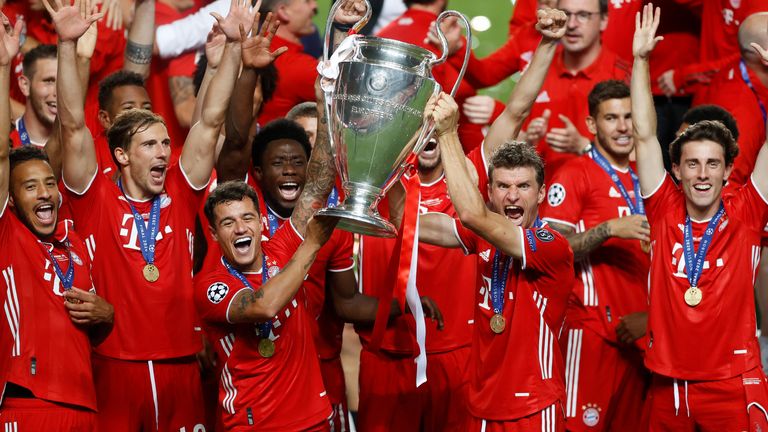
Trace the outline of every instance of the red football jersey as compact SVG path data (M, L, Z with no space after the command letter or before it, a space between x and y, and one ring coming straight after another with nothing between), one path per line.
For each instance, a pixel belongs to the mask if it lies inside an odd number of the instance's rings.
M63 287L53 267L46 249L50 251L65 275L70 265L74 266L74 287L87 291L94 290L90 272L91 263L84 243L72 229L71 221L60 222L54 235L46 242L42 242L19 220L6 204L0 215L0 242L5 252L0 257L0 267L3 276L0 280L5 316L0 334L0 377L3 387L10 382L28 389L38 398L81 407L96 411L96 400L91 365L91 347L87 328L73 323L64 305ZM71 263L64 242L69 242L72 255Z
M739 132L739 153L734 161L733 171L729 177L729 182L738 185L744 185L755 168L757 156L766 139L766 125L761 106L768 107L768 89L752 71L747 68L747 76L754 89L750 89L743 77L738 59L720 71L713 79L709 87L708 96L704 102L721 106L733 115L736 120Z
M317 77L317 65L319 60L304 52L303 46L274 35L271 46L273 50L286 46L288 50L275 60L274 64L279 76L272 99L264 104L258 119L259 125L264 125L270 121L284 116L294 105L307 101L315 101L314 84Z
M648 335L649 339L645 363L650 370L661 375L688 380L719 380L734 377L760 365L760 352L756 336L755 306L753 288L760 256L760 235L768 219L768 203L751 181L723 197L725 213L715 230L697 286L702 291L702 301L694 308L684 302L684 293L690 287L683 250L683 233L686 215L685 199L682 192L668 175L664 180L645 200L652 241L650 280ZM692 221L693 238L696 248L709 221Z
M615 329L621 317L630 313L647 311L647 277L649 266L649 255L643 252L639 241L614 238L610 238L584 258L576 263L576 279L573 299L569 306L569 320L578 320L609 341L617 342ZM587 154L566 164L554 175L553 182L549 187L547 200L541 209L542 219L572 227L577 232L585 232L608 220L631 215L629 206L607 173ZM641 191L635 191L629 171L613 167L632 200L638 199Z
M545 109L550 109L551 113L549 124L549 129L566 127L558 116L563 115L569 118L581 135L590 139L595 138L586 127L586 118L589 114L587 98L594 86L601 81L615 79L628 82L631 71L630 64L622 60L607 48L603 47L599 56L593 63L586 68L574 74L564 67L562 46L557 52L549 70L541 91L523 128L527 129L530 120L541 116ZM542 137L537 146L537 150L544 160L546 167L546 178L545 183L549 184L556 171L566 162L577 156L571 153L559 153L553 150Z
M250 290L220 262L207 267L195 277L195 302L200 316L220 339L214 342L224 361L219 389L219 401L223 408L223 424L227 430L243 427L266 431L304 430L321 423L331 415L331 409L323 384L311 333L310 323L313 319L309 316L305 306L306 298L302 289L274 319L270 338L275 344L275 355L270 358L261 357L257 349L260 338L253 324L231 324L228 317L229 305L240 290ZM262 242L262 250L266 258L268 272L272 277L288 262L303 240L289 222L276 232L272 239ZM253 288L262 286L262 273L244 273Z
M134 218L126 197L117 186L104 175L98 172L84 193L79 195L68 190L67 198L71 204L75 223L84 237L93 258L93 277L96 286L107 301L113 304L117 316L111 335L95 349L101 355L127 360L141 360L164 359L191 355L201 350L201 337L195 330L197 326L192 295L192 248L195 230L195 218L205 189L196 190L190 185L179 163L168 167L164 192L161 196L159 232L156 238L155 264L160 272L160 278L154 283L146 282L141 271L146 263L142 255ZM150 210L152 201L132 201L134 208L146 218Z
M448 249L419 242L417 277L416 284L420 295L432 298L444 316L445 326L442 331L437 330L436 322L426 319L426 349L428 353L440 353L467 346L471 343L473 316L473 292L471 288L477 281L477 269L473 258L467 257L458 249ZM387 272L396 240L363 236L360 251L360 276L361 291L367 295L380 296L393 287L387 282L392 280ZM388 351L404 354L413 354L412 330L415 323L412 315L404 314L389 323L382 342L382 348ZM449 196L445 179L443 175L433 183L421 185L420 213L439 212L455 218L456 214ZM364 344L369 343L372 327L358 329Z
M564 361L557 344L557 336L562 324L567 301L573 282L573 254L566 239L547 226L537 229L519 229L523 237L522 260L512 260L507 280L502 313L506 320L506 329L498 335L491 330L490 321L494 314L491 293L492 269L496 248L474 233L457 222L456 234L466 253L476 254L478 270L482 276L476 295L475 321L470 362L467 368L469 375L468 403L470 412L474 417L497 421L515 420L540 411L556 402L565 400Z

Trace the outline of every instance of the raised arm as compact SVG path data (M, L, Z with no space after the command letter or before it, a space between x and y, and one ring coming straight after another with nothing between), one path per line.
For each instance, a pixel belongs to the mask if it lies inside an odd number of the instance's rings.
M155 31L155 0L141 0L136 2L135 10L133 20L128 33L125 50L125 56L123 69L137 73L146 78L150 72L150 67Z
M567 17L562 11L555 9L539 9L537 13L537 21L536 28L542 34L542 38L536 50L529 66L514 89L505 109L492 125L486 137L483 149L485 160L489 160L494 151L506 142L516 138L521 128L523 123L530 113L532 105L541 89L554 56L559 41L565 33L566 29Z
M431 99L427 106L426 115L431 115L435 122L436 128L435 134L441 149L442 160L451 199L462 224L495 246L504 253L515 258L521 258L522 232L516 225L505 217L488 209L476 185L472 180L469 174L461 144L458 135L458 106L448 94L442 93L436 98Z
M17 20L15 27L11 28L9 19L0 12L0 135L5 141L0 143L0 215L5 211L9 192L9 180L10 176L9 159L10 146L8 140L11 122L10 113L10 72L12 60L19 51L19 37L21 33L23 24L22 20Z
M768 196L768 137L766 141L759 151L752 175L752 179L756 187L761 193L764 196ZM764 49L757 43L750 44L762 60L763 64L768 65L768 46ZM766 125L766 130L768 130L768 122Z
M60 129L59 137L62 145L62 177L66 185L76 193L84 192L89 183L97 173L98 164L92 136L85 124L84 111L84 90L78 74L76 50L77 39L84 34L92 23L100 18L102 14L92 14L88 2L76 0L72 6L64 6L60 0L54 0L54 7L47 0L43 0L43 4L51 16L59 39L58 45L57 118Z
M232 5L229 13L225 19L216 13L217 24L226 36L227 40L219 69L211 81L209 88L204 98L196 103L203 103L200 121L192 127L186 139L180 158L180 163L187 177L194 187L203 188L208 182L215 163L216 153L216 146L239 70L240 61L241 43L245 35L245 29L251 29L256 15L256 10L250 8L250 2L246 0L232 0Z
M547 220L552 228L564 235L568 241L573 251L575 260L579 260L586 257L610 238L635 239L643 241L650 241L650 229L645 215L631 215L613 219L604 222L584 232L577 232L572 226Z
M244 179L251 161L251 143L249 133L254 117L253 111L254 93L259 81L259 72L267 67L280 55L286 51L288 47L282 47L274 51L270 51L272 40L279 26L279 21L269 12L262 25L261 34L258 30L258 19L254 25L251 35L243 44L242 49L243 68L236 84L236 90L231 99L225 122L226 136L222 150L217 159L216 166L217 174L222 181Z
M326 243L335 227L337 220L325 218L311 221L306 230L306 237L286 265L282 268L278 274L268 280L266 284L254 291L244 290L239 293L233 298L228 310L228 319L234 323L250 323L268 320L276 316L294 296L303 283L308 271L321 247Z
M634 65L631 80L631 98L634 142L637 158L637 167L642 193L646 195L651 193L662 181L665 175L665 171L661 147L656 134L657 121L651 88L649 68L649 58L656 45L664 37L656 36L656 31L659 25L660 13L659 7L654 12L652 3L643 6L642 15L639 11L636 15L636 26L633 44Z

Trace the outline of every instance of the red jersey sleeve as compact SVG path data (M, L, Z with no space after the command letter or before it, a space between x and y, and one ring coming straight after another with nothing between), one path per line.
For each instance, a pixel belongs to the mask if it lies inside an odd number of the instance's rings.
M214 324L231 323L228 313L230 305L235 297L243 290L253 290L252 288L244 284L236 278L231 276L225 271L215 271L211 272L201 272L195 279L195 303L200 319L209 324ZM216 263L217 267L221 267L221 263Z
M480 237L472 231L465 227L461 223L458 219L454 219L454 234L459 241L464 252L467 255L476 253L481 248L477 246L479 245Z
M353 236L349 231L336 230L333 235L338 238L336 239L334 251L328 264L328 271L333 272L342 272L353 268L354 264L353 251Z
M762 232L768 221L768 194L761 193L756 187L751 177L746 184L740 188L738 192L733 194L729 194L724 200L726 203L726 212L729 217L733 217L740 220L752 229Z
M207 184L199 189L195 188L188 179L180 163L172 165L168 170L165 184L166 192L176 200L183 202L186 207L185 214L196 215L202 204L206 192Z
M110 200L111 195L110 190L114 185L110 183L109 179L98 170L83 193L79 194L72 191L63 179L62 180L65 186L66 194L65 201L69 202L73 215L77 217L78 226L85 225L92 232L97 232L102 219L101 215L103 207L107 205Z
M524 65L521 58L523 50L515 36L511 36L505 44L485 58L479 59L471 52L466 72L464 79L475 88L483 88L493 86L515 73L522 70ZM464 61L464 50L460 50L448 59L459 71Z
M289 220L279 228L268 242L263 250L266 258L269 275L271 278L281 269L285 266L303 241L303 239L293 225L292 221Z
M667 214L680 206L684 205L684 199L681 191L677 187L669 174L666 174L660 184L651 192L642 196L644 202L647 218L652 228L655 221L658 222Z
M522 270L528 269L537 271L546 276L556 279L565 274L571 275L573 271L573 253L567 240L560 234L548 226L540 228L526 229L520 228L523 237L522 248Z
M540 213L545 220L567 225L576 229L582 210L585 194L588 190L587 183L587 176L576 167L582 166L577 159L566 164L559 170L555 174L551 184L548 189L546 202L540 207Z

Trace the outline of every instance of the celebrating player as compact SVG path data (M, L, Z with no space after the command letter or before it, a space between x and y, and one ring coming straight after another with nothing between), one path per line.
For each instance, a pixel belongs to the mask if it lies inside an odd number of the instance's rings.
M170 165L170 140L162 118L145 110L129 110L115 119L106 136L121 175L117 185L100 173L92 136L84 124L82 88L76 77L75 42L88 26L80 16L77 7L64 6L57 0L54 7L45 2L59 36L59 111L64 149L63 160L63 180L68 189L76 224L88 239L89 251L94 255L94 284L120 311L111 335L95 350L94 371L98 400L100 429L118 431L194 429L204 422L198 366L194 357L201 347L192 297L191 256L195 217L214 164L214 149L239 67L241 27L250 28L255 16L248 2L233 1L229 15L217 23L227 38L223 60L204 100L201 119L192 129L186 141L178 164Z
M0 410L0 419L6 430L93 430L96 425L96 398L91 366L91 335L96 343L112 323L113 307L93 292L90 258L84 242L72 229L71 221L57 219L60 197L56 179L45 153L39 148L28 146L9 152L9 145L3 143L0 147L0 240L4 250L0 257L0 295L6 318L0 327L0 385L4 390ZM10 123L9 87L11 60L18 51L21 21L11 30L6 16L0 15L0 136L8 136Z
M651 252L648 335L645 364L654 374L648 397L650 430L758 430L768 424L765 409L768 405L766 380L760 366L760 353L757 340L753 286L760 255L760 234L768 219L768 145L762 146L749 182L723 195L723 187L731 172L738 149L730 132L719 122L703 121L690 126L669 146L673 171L681 186L677 187L664 169L661 151L656 136L656 117L651 96L648 59L659 39L656 35L660 12L649 3L637 17L633 48L635 59L632 77L632 108L639 180L651 229Z

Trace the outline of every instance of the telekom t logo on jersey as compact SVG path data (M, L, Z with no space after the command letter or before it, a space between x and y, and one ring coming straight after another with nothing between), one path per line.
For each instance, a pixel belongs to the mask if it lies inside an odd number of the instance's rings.
M672 254L672 266L676 267L676 271L673 275L679 278L687 279L686 267L683 246L683 245L677 242L673 245ZM715 267L724 267L724 260L719 257L715 259ZM709 258L703 262L703 270L711 269L711 264Z
M126 248L138 251L141 250L138 237L138 231L136 228L135 220L133 214L125 213L122 218L120 232L119 231L120 236L124 238L126 242L122 245ZM163 239L163 233L168 234L172 233L173 231L170 226L167 225L160 229L156 238L157 243Z

